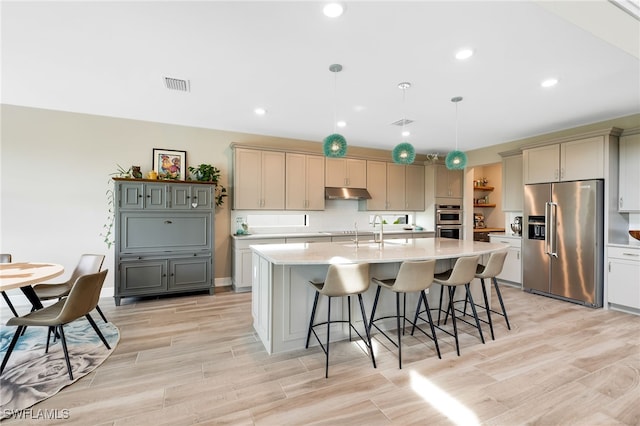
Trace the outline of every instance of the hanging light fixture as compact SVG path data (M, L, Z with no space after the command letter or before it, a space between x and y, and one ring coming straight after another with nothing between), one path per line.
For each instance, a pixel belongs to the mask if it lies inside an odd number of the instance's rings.
M337 158L346 156L347 146L346 138L340 134L336 133L336 124L337 120L336 115L336 93L337 73L342 70L342 65L338 64L332 64L329 68L330 71L334 73L334 132L324 139L323 149L325 157L333 157Z
M445 162L447 169L454 170L461 170L465 168L467 161L467 157L465 153L458 150L458 103L464 99L458 96L459 97L454 97L450 100L455 103L456 107L456 121L455 126L456 130L455 137L455 150L448 153L445 159Z
M415 150L413 146L409 143L405 141L395 146L392 152L392 158L394 163L401 164L412 164L415 159ZM403 108L402 131L402 135L405 136L405 125L407 121L405 113L405 100L406 90L411 87L411 83L407 82L402 82L398 84L398 88L403 91Z

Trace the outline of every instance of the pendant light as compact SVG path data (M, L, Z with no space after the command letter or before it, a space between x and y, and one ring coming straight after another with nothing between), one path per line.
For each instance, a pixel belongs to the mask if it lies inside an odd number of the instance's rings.
M415 159L415 150L413 146L409 143L405 141L395 146L392 152L392 158L394 163L401 164L412 164ZM406 90L411 87L411 83L407 82L402 82L398 84L398 88L403 91L403 108L402 131L402 135L405 136L405 125L407 121L405 111L405 100Z
M342 71L342 65L338 64L331 64L329 69L334 75L334 132L324 139L323 149L325 157L331 157L338 158L346 156L347 144L345 137L336 132L336 93L337 73Z
M467 161L467 157L465 153L458 150L458 103L464 99L460 96L451 98L451 102L454 102L456 106L456 121L455 126L456 130L455 137L455 150L448 153L445 159L445 162L447 169L454 170L461 170L465 168Z

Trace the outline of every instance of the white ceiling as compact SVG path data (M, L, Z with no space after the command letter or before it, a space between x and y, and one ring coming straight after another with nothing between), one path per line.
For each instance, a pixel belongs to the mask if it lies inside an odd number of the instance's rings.
M463 151L640 112L639 21L604 0L577 2L348 1L345 15L333 20L322 15L322 2L299 1L167 2L2 2L2 103L317 141L334 132L333 114L349 123L341 132L350 145L391 149L404 139L413 144L418 153L446 152L454 148L456 114L452 96L465 97L458 105L458 145ZM191 93L168 91L163 84L164 75L191 81ZM404 117L415 121L407 127L412 136L403 139L399 127L389 124ZM473 47L475 55L462 63L452 56L460 47ZM557 76L560 84L547 90L540 87L541 80ZM333 63L343 64L344 70L336 76L327 69ZM398 82L412 82L404 100ZM262 118L252 112L258 105L269 110Z

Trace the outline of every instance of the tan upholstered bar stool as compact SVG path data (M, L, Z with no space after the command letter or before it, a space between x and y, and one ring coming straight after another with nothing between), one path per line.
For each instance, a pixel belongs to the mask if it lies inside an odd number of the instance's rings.
M453 268L445 272L434 275L434 282L441 285L440 300L438 311L438 322L436 328L454 337L458 356L460 355L457 327L456 320L459 320L476 327L479 333L482 344L484 340L481 327L471 292L469 286L475 275L476 268L479 260L479 256L465 256L457 259ZM455 291L458 286L464 286L466 294L465 300L469 300L471 305L475 321L475 325L468 322L462 318L457 318L455 314L456 311L454 299ZM453 333L441 327L440 326L440 315L442 311L443 293L445 286L448 290L449 300L446 312L445 325L450 311L452 318ZM421 301L419 301L416 316L420 315Z
M439 358L441 357L436 334L425 292L432 285L434 275L436 260L429 260L427 261L405 261L401 265L396 278L386 279L372 278L373 282L378 285L371 314L369 326L370 330L373 326L382 333L388 340L398 348L398 356L399 368L402 369L402 354L401 335L404 334L405 324L408 321L415 326L415 318L413 322L406 318L406 293L411 293L418 292L422 301L425 303L428 320L431 330L431 336L419 327L417 327L421 332L434 341L436 351ZM381 287L396 293L396 316L386 316L375 318ZM397 343L374 323L377 321L396 317L397 335ZM401 315L400 304L400 294L403 294L403 309Z
M330 325L336 323L349 323L349 338L351 342L351 329L366 343L374 368L376 364L371 342L369 327L361 294L368 290L370 281L369 276L369 264L333 264L329 266L325 280L321 283L310 282L311 287L316 291L307 336L305 348L309 348L310 335L313 333L326 356L325 371L325 377L328 378L330 339ZM343 297L347 295L348 307L348 320L331 320L331 298L336 297ZM362 336L352 324L351 319L351 295L357 295L359 302L366 338ZM327 321L314 323L317 305L320 293L328 297ZM326 324L326 344L322 343L314 328Z
M490 314L491 312L503 316L505 319L507 327L510 331L510 325L498 283L495 277L502 272L505 259L508 251L492 252L486 265L479 264L476 269L475 278L479 278L481 282L484 300L484 306L480 305L476 305L485 309L487 314L487 321L481 320L482 321L489 324L492 338L495 341L493 326ZM502 313L491 309L490 308L484 279L489 279L493 284L501 307ZM465 306L465 313L466 311L466 304Z

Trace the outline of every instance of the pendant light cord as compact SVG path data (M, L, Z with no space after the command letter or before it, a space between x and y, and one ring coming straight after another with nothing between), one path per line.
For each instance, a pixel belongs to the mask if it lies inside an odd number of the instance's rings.
M456 152L458 149L458 102L455 102L456 111L455 132L455 146Z
M333 71L334 77L334 85L333 89L334 105L333 126L333 132L335 135L337 127L336 125L337 115L337 72Z

